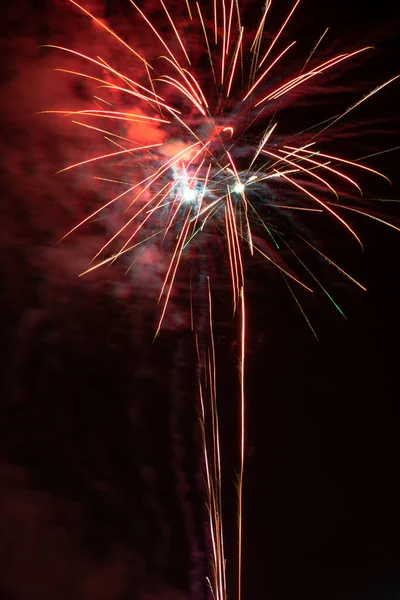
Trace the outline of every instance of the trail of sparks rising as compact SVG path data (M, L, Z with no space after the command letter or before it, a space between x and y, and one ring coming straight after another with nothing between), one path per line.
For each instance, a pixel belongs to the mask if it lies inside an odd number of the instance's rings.
M241 307L240 305L241 321L240 346L240 468L238 476L238 600L241 600L242 594L242 577L243 533L243 486L245 459L246 438L245 415L246 402L245 397L245 359L246 337L246 319L245 302L244 287L242 287L240 293Z
M202 353L199 347L198 337L196 335L196 343L199 371L199 391L201 411L200 420L202 431L208 506L209 523L212 547L212 567L214 576L212 581L208 578L208 583L214 600L226 600L227 592L222 510L222 492L221 459L218 410L217 401L216 362L213 327L212 306L210 282L208 278L209 343Z
M187 17L174 18L174 6L159 0L163 23L162 31L141 7L129 0L140 25L146 27L154 42L139 52L100 19L74 0L69 0L129 54L128 71L109 64L103 57L93 57L69 48L52 46L87 66L87 71L56 69L98 87L91 109L48 111L70 118L72 122L97 134L114 149L66 166L59 173L82 167L102 168L98 179L126 187L74 226L64 237L109 211L120 212L120 223L96 254L87 273L132 253L135 261L137 249L158 241L161 256L168 259L159 295L160 315L154 337L160 333L181 264L192 257L196 260L203 250L204 233L209 232L224 245L232 289L233 312L240 314L240 462L238 476L238 536L237 597L242 598L243 528L243 481L245 461L245 356L246 334L244 253L254 251L278 268L310 328L315 333L288 279L309 292L314 291L294 273L276 253L281 246L287 248L318 286L332 299L310 269L306 267L285 236L286 227L293 229L291 215L293 211L303 211L327 216L350 233L362 247L362 243L356 232L339 213L343 209L364 215L390 227L396 227L362 209L343 205L340 199L350 185L362 195L362 188L349 172L360 171L387 178L373 168L360 162L321 151L317 146L319 136L398 77L385 81L341 113L324 122L315 134L315 128L287 137L279 135L279 106L284 97L289 102L301 88L307 93L311 81L370 50L366 47L322 60L317 56L328 29L324 31L303 62L287 77L287 59L296 43L281 43L282 35L300 4L298 0L290 7L278 30L268 41L265 28L273 0L266 0L261 20L253 33L248 34L240 14L238 0L213 0L210 15L203 12L198 1L194 10L186 0ZM199 370L199 389L212 549L213 577L209 584L214 600L226 600L227 590L222 512L221 456L217 403L216 370L210 276L206 272L208 284L209 345L203 350L196 335ZM366 288L296 231L296 236L361 289ZM117 159L125 170L124 182L109 176L108 169ZM255 230L269 234L262 247L254 241ZM199 59L195 27L203 45ZM191 292L191 321L194 331L193 300ZM278 209L280 216L279 225L272 216ZM146 135L136 134L136 128Z

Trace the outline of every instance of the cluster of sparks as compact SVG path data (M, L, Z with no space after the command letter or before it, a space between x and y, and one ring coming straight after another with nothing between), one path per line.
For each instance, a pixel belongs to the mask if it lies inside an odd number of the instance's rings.
M246 33L237 0L214 0L205 13L200 3L186 0L186 16L177 23L163 0L159 0L158 16L162 12L165 25L160 31L149 16L131 0L138 19L165 53L154 60L137 51L101 20L74 1L69 1L119 43L140 76L132 78L100 57L93 57L68 48L52 46L67 52L90 67L89 72L67 71L97 84L101 92L94 100L93 109L56 111L72 118L75 123L101 134L110 146L111 151L65 167L64 171L103 161L126 161L126 180L113 182L124 189L75 226L68 235L84 224L100 217L103 212L122 203L124 221L98 251L87 273L155 241L170 257L159 296L160 314L156 336L162 325L180 265L191 249L198 253L204 232L209 231L221 240L228 258L234 311L238 311L242 321L240 349L241 409L238 530L238 596L241 597L242 545L242 496L245 438L244 358L245 346L244 252L260 255L280 269L286 280L291 279L307 290L313 290L276 259L276 251L265 251L269 241L276 250L279 228L264 215L276 210L291 212L301 210L322 213L335 220L361 245L359 236L342 215L349 210L380 220L361 209L339 202L339 183L362 192L352 173L365 171L381 177L386 177L365 164L318 150L318 137L362 103L394 80L384 82L345 110L316 128L288 138L277 137L280 103L299 91L312 80L370 50L366 47L318 61L318 50L326 31L316 43L306 61L290 76L280 76L279 67L284 74L294 43L283 44L284 33L300 2L296 1L273 36L267 35L266 24L272 1L266 0L260 21L252 31ZM199 382L214 572L210 587L215 600L226 599L226 580L222 522L221 479L214 343L213 339L211 291L209 286L210 344L206 350L198 349L200 369ZM158 132L158 142L143 145L131 134L123 136L126 130L133 131L132 123L139 123ZM256 227L266 233L267 243L261 247L253 233ZM191 41L194 31L202 44L200 60ZM125 101L119 105L106 99L109 93ZM287 188L284 195L271 193L277 186ZM341 269L354 284L364 287ZM263 133L253 137L254 128Z

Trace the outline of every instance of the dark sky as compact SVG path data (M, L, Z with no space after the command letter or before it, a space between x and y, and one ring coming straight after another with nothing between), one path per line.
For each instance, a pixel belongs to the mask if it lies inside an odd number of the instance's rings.
M193 341L188 329L188 294L173 296L163 335L153 346L151 342L156 316L156 294L163 276L156 249L149 251L134 275L126 277L123 267L78 279L105 234L101 221L58 245L60 236L99 204L103 192L86 173L54 179L54 172L94 146L91 136L37 111L88 102L87 89L51 73L61 58L37 46L45 43L82 44L95 55L103 51L102 37L62 0L32 2L17 0L6 7L2 21L2 92L5 119L1 144L3 189L0 224L1 332L0 598L5 600L68 599L118 600L189 597L199 600L204 589L206 539L201 481ZM365 293L350 285L338 271L311 257L311 264L348 317L343 319L322 293L299 296L320 340L314 339L281 276L269 267L248 261L247 428L244 534L244 600L257 595L270 600L288 600L294 596L330 600L397 600L400 596L400 506L399 381L399 285L400 233L362 216L350 216L363 241L364 252L336 227L324 224L313 237L329 255L368 287ZM346 106L399 71L398 8L388 0L378 3L345 2L325 3L306 0L290 31L303 48L310 48L329 24L332 49L376 45L373 56L333 86L333 102L325 96L303 108L286 109L283 127L300 129L307 120L324 118L331 107ZM235 573L235 470L237 466L237 323L231 319L225 286L216 284L216 336L219 402L221 411L228 573ZM354 117L355 128L333 146L361 156L398 145L398 83L363 105ZM398 151L374 157L372 165L390 177L392 184L365 177L365 201L399 199ZM128 1L92 1L85 5L127 34L129 14ZM398 204L375 201L374 213L399 224ZM259 12L250 3L246 14L249 21ZM235 598L235 583L230 583L230 598Z

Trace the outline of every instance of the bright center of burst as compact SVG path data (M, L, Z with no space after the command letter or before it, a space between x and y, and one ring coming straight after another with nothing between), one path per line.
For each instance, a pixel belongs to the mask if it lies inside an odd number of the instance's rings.
M185 188L183 196L184 196L184 200L188 202L193 202L196 198L197 195L195 190L191 188Z
M240 183L236 183L233 188L233 192L240 194L242 194L243 193L245 188L244 184Z

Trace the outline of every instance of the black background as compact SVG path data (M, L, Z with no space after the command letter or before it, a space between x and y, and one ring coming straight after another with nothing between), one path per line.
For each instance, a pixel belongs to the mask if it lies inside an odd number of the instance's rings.
M154 496L165 509L175 541L163 576L178 588L187 586L186 540L171 481L171 465L164 455L170 440L163 427L176 388L170 382L178 343L191 344L180 331L167 331L151 351L140 298L129 292L115 300L113 282L76 282L73 274L60 275L58 257L42 260L34 249L52 245L68 214L64 195L61 209L54 200L57 186L46 189L45 178L53 172L57 158L44 170L36 164L50 159L51 145L40 159L34 132L41 128L18 113L20 107L29 107L30 85L17 93L13 111L6 95L2 174L5 178L1 211L2 341L2 501L1 598L135 598L141 588L148 589L160 565L153 556L159 535L141 524L153 518L147 500L153 496L141 482L140 465L150 461L159 480ZM398 263L400 256L400 233L366 218L350 218L363 240L364 253L348 238L329 225L319 233L335 261L345 265L369 290L361 293L332 269L330 288L346 314L345 321L322 296L301 298L320 339L315 340L279 276L266 267L249 267L248 289L247 414L248 436L246 453L244 535L244 600L256 595L275 600L299 597L334 599L400 599L399 514L399 308ZM342 81L354 87L344 105L386 79L398 73L398 10L394 2L303 2L300 16L292 25L293 38L308 30L301 43L310 48L327 24L332 28L332 44L359 45L358 40L378 46L373 58ZM217 347L225 479L228 570L234 562L234 471L237 466L237 400L235 330L218 312ZM3 10L3 89L8 91L23 67L33 65L36 46L51 37L56 11L68 10L62 4L17 2ZM364 105L356 117L363 124L376 117L388 119L377 128L389 133L368 133L361 139L367 154L397 145L399 87L398 82ZM392 186L368 179L367 198L399 199L398 151L376 157L373 164L392 178ZM396 204L379 203L377 211L398 223L399 213ZM183 440L191 438L195 414L183 413ZM189 395L195 367L188 353L187 372L181 382ZM127 10L119 1L108 2L106 15L111 19ZM286 127L297 127L299 118L294 109L287 112ZM197 449L189 445L188 470L194 466ZM325 98L313 109L318 117L325 114ZM82 245L67 244L76 262ZM25 555L30 544L40 558ZM53 534L55 526L65 543Z

